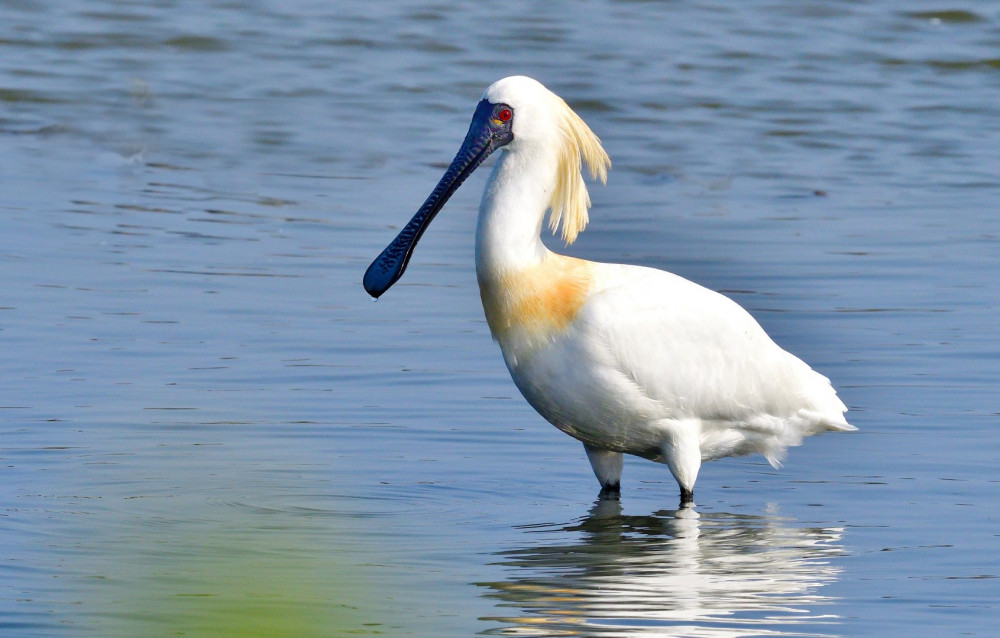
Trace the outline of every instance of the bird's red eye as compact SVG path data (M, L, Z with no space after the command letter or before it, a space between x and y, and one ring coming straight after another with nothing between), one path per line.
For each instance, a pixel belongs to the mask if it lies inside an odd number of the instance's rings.
M507 122L511 120L512 116L512 110L504 108L499 111L497 115L498 119L503 122Z

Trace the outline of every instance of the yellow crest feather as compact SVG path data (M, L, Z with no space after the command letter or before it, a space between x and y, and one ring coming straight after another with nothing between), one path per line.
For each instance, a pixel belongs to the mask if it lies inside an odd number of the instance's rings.
M561 138L561 143L558 153L556 183L549 206L549 226L554 234L561 224L561 235L566 244L572 244L589 221L588 211L591 201L581 171L582 163L586 164L591 177L606 183L608 169L611 165L610 159L601 144L599 139L579 116L560 98L556 97L560 107L558 122Z

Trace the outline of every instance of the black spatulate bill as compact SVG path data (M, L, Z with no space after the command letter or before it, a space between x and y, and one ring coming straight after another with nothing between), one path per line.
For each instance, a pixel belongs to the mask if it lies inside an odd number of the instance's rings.
M364 275L363 284L366 291L377 299L403 275L415 246L430 223L450 197L474 170L493 152L513 140L511 129L513 120L512 109L505 104L493 104L484 99L478 104L464 142L442 178L417 212L395 238L371 264Z

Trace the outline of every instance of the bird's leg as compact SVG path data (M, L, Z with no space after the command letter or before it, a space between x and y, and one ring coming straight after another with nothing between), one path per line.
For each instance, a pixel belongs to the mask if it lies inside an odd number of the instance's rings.
M664 459L680 488L681 507L693 502L693 490L701 464L701 455L698 432L690 430L673 427L668 430L669 434L662 443L662 448Z
M680 492L680 507L683 508L688 506L693 505L694 501L693 490L681 487Z
M623 464L623 458L622 453L593 447L584 443L585 450L594 472L601 485L601 498L613 498L620 494L620 483Z

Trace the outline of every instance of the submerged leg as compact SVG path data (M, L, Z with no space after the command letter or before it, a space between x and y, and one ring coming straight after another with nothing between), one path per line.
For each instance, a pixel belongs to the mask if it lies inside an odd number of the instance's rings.
M602 497L617 495L620 491L620 483L623 464L623 457L621 453L593 447L585 443L584 447L595 474L602 487L601 492Z
M694 500L693 491L681 487L680 494L680 505L682 508L688 505L693 504Z
M621 497L620 483L619 484L611 485L602 487L598 495L598 499L601 501L619 501Z

